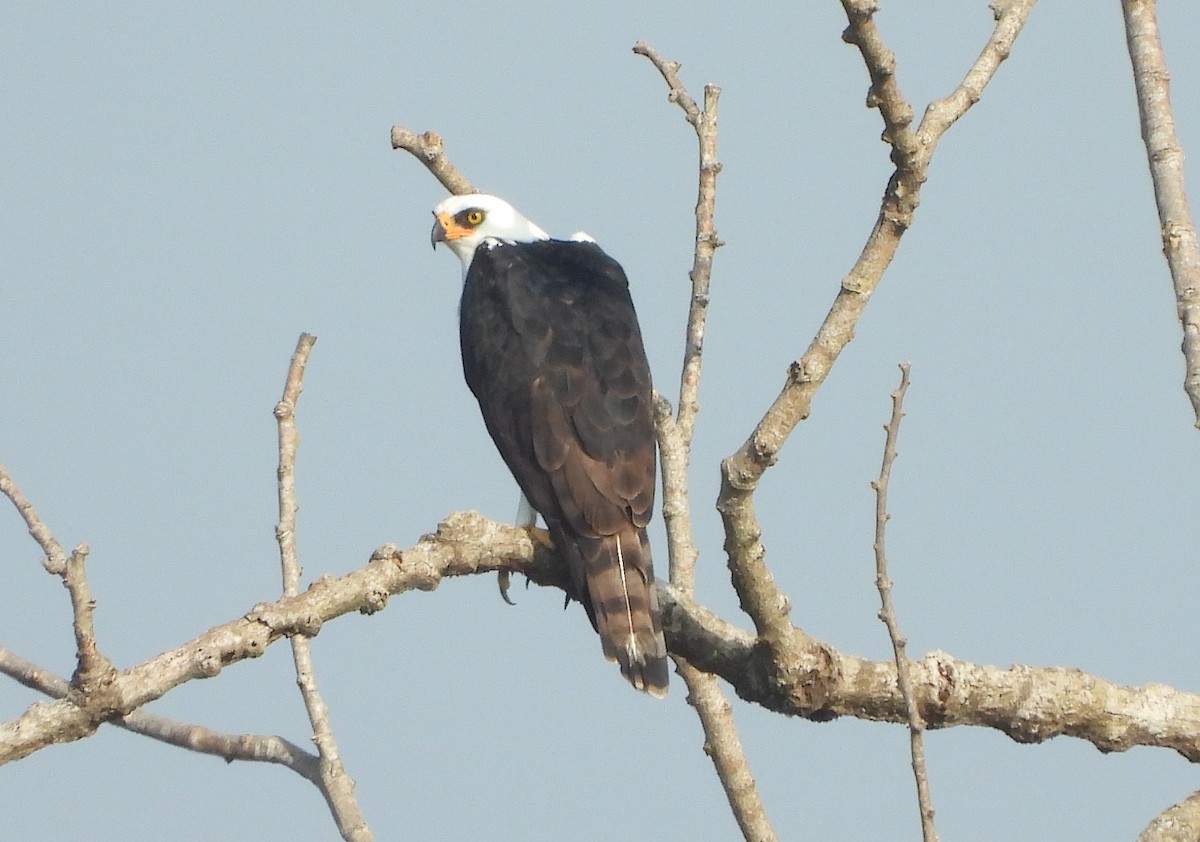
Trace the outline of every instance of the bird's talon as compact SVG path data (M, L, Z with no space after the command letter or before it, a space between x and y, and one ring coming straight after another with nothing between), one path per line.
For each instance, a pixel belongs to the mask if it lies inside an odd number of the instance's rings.
M515 605L515 602L510 598L508 593L510 585L511 573L505 569L498 572L498 582L499 590L503 600L509 605Z

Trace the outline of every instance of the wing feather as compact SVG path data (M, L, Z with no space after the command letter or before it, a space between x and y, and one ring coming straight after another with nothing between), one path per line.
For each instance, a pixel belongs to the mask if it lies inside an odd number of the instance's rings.
M555 541L565 555L580 600L601 637L603 649L634 685L657 696L666 692L666 663L649 546L644 530L653 510L656 463L650 373L624 271L594 243L550 241L478 249L465 279L460 321L464 374L479 402L488 430L527 498L544 517Z

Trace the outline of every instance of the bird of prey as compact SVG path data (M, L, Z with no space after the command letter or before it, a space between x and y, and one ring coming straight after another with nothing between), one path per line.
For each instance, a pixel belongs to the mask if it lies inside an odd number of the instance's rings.
M463 269L460 338L464 376L479 404L487 430L522 491L522 526L532 526L540 513L557 552L568 568L574 593L600 637L603 653L636 689L663 698L668 686L667 658L646 527L651 518L655 491L656 456L650 372L624 269L585 234L556 240L500 198L482 194L450 196L434 208L433 246L443 243L460 258Z

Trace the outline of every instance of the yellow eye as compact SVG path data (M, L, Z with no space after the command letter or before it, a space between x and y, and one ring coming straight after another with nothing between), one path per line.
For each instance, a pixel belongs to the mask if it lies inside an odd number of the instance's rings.
M479 209L472 209L466 212L466 222L472 226L478 226L484 219L485 215L483 211Z

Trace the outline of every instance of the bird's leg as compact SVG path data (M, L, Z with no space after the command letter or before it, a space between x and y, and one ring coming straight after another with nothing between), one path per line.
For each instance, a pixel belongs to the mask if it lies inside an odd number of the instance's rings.
M553 553L554 542L550 540L550 533L544 529L538 529L538 512L529 501L525 494L521 494L521 505L517 507L517 525L529 533L529 539L538 543Z
M516 520L516 525L523 528L528 528L536 525L538 514L524 493L521 492Z
M521 492L515 524L526 531L532 540L551 550L555 549L546 532L536 528L538 514L526 496ZM508 594L510 583L510 571L503 570L498 573L498 584L501 595L505 602L511 605L515 604Z

